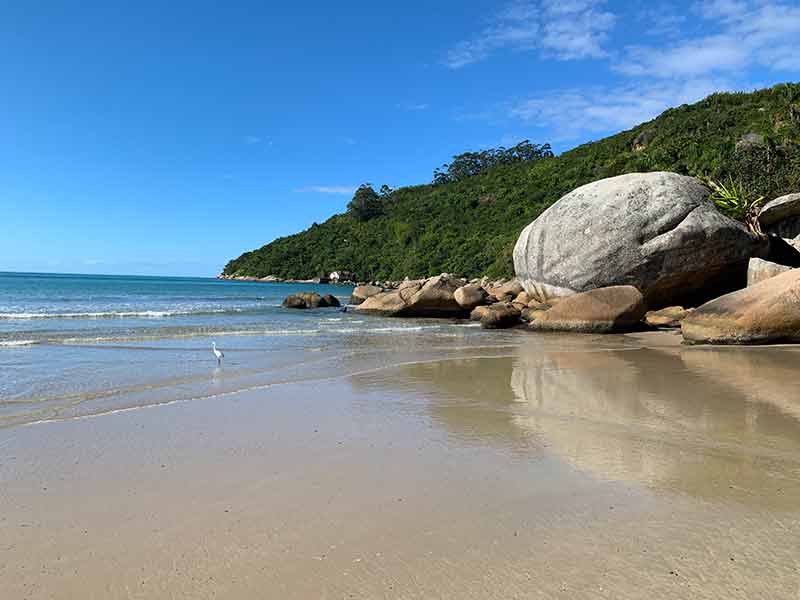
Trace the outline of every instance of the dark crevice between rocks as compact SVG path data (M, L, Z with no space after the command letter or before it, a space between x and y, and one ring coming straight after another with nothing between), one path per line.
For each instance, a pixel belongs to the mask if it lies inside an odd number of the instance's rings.
M765 260L781 265L796 268L800 268L800 252L781 237L774 235L769 235L769 250Z

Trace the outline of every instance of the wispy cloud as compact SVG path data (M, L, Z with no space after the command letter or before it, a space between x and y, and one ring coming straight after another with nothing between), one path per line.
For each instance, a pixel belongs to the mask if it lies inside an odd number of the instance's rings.
M673 38L680 37L687 21L687 16L677 13L674 7L665 3L661 3L656 7L650 7L643 10L638 14L637 19L639 23L643 23L642 29L645 34L651 37L656 37L660 36L664 37Z
M261 137L256 136L252 135L248 135L243 137L243 141L245 144L252 145L258 144L262 142L263 141Z
M331 186L319 185L307 185L309 186L304 186L293 191L300 193L314 193L331 194L352 195L356 190L358 186L349 186L335 185Z
M762 0L712 0L696 4L693 9L703 19L708 21L706 29L717 27L713 34L692 38L683 38L665 46L634 46L627 48L623 58L613 66L623 75L660 78L692 77L715 74L734 74L754 65L771 70L800 70L800 53L797 49L797 41L800 37L800 5L793 2Z
M559 60L571 60L587 58L601 58L608 55L603 45L616 22L616 15L602 8L605 0L549 0L525 1L521 0L507 5L492 17L490 24L473 38L458 43L446 53L443 62L449 68L456 69L484 60L499 50L524 51L538 50L546 56Z
M614 88L603 86L556 91L518 102L510 107L510 115L530 125L548 128L555 132L553 141L572 140L588 134L598 134L629 128L655 117L671 106L696 102L714 92L732 90L736 87L724 80L708 80L697 79L684 82L661 81L648 84L630 83Z
M425 103L419 103L415 104L397 104L397 108L402 110L411 111L424 111L429 108L429 104Z

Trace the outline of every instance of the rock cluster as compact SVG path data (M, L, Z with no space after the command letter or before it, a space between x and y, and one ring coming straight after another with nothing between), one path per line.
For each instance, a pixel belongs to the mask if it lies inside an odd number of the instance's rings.
M709 198L709 190L700 180L671 173L656 172L624 175L591 183L564 196L524 229L514 248L514 264L518 277L509 281L467 280L447 273L426 279L366 284L354 288L350 301L356 312L395 317L471 318L486 329L518 327L540 332L551 331L611 333L650 328L679 328L686 342L730 344L800 341L800 194L789 194L766 204L758 218L763 234L758 234L719 212ZM311 293L291 296L283 303L285 307L302 308L337 305L335 298Z
M321 295L316 292L300 292L286 297L281 305L285 308L300 309L310 309L330 307L340 307L340 302L336 297L330 294Z

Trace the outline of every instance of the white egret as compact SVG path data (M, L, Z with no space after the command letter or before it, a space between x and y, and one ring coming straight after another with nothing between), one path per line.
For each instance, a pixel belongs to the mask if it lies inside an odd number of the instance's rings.
M221 351L217 349L215 341L212 341L212 350L218 362L218 364L222 364L221 363L222 358L224 358L224 353Z

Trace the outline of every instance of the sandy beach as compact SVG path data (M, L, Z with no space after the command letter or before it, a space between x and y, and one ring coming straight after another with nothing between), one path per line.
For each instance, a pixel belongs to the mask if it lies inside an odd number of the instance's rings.
M799 349L789 347L711 348L681 346L673 333L620 336L529 335L521 345L476 356L413 361L320 381L294 382L217 397L0 430L0 598L127 598L797 598L800 593L800 406L797 402Z

